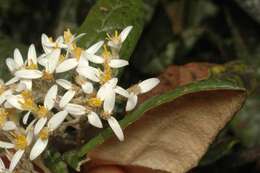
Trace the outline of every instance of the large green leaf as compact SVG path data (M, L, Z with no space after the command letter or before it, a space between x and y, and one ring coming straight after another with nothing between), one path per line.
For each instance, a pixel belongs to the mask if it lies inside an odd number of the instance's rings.
M125 118L120 121L121 128L125 128L140 118L143 114L149 110L157 107L163 104L174 101L177 98L187 94L203 91L216 90L238 90L245 91L242 80L236 75L229 74L228 77L219 76L210 78L210 79L192 83L188 85L182 86L158 96L153 97L147 100L138 107L137 109L125 116ZM98 145L102 144L105 140L112 136L112 131L109 127L102 132L84 145L77 151L72 151L65 153L63 157L68 163L68 164L74 168L77 168L79 161L83 159L87 153Z
M133 29L127 39L122 48L121 54L122 58L129 59L130 56L140 36L144 26L145 20L145 15L144 4L142 0L99 0L92 8L89 13L85 20L79 29L77 33L86 33L86 36L81 39L79 43L81 46L88 47L92 44L100 40L104 40L106 36L106 33L111 33L117 30L121 30L127 26L132 25Z

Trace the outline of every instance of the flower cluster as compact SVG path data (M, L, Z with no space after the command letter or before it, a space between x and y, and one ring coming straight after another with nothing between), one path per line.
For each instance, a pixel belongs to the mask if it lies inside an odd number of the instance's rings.
M88 120L88 123L98 128L102 128L104 121L106 121L120 141L124 140L123 132L117 120L113 115L117 98L124 101L125 111L130 111L136 107L138 95L147 92L156 86L160 81L156 78L151 78L134 85L127 89L120 87L116 77L117 69L128 65L128 61L120 59L119 53L123 43L132 29L132 26L127 26L121 33L107 34L107 41L99 41L85 50L77 45L77 40L85 34L74 35L68 30L61 36L55 40L42 33L41 41L44 53L38 56L33 43L29 48L26 61L22 56L18 49L14 50L13 58L7 58L5 63L13 76L8 82L0 81L0 118L1 136L0 147L6 149L7 157L10 161L10 165L7 169L0 158L0 172L12 172L17 166L21 158L28 158L28 160L34 160L44 151L48 144L49 138L63 123L84 117ZM70 78L63 74L70 74Z

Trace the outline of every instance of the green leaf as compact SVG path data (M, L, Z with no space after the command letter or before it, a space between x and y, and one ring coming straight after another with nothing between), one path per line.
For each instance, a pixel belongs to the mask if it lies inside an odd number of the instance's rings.
M69 173L66 163L61 159L61 154L52 149L50 149L45 152L44 151L43 159L44 157L44 162L49 169L54 173Z
M203 91L216 90L238 90L245 91L242 80L238 76L229 74L228 77L218 76L220 77L214 77L210 79L192 83L191 84L176 88L176 89L165 93L161 95L150 98L140 105L137 109L125 116L125 118L120 121L121 128L125 128L133 123L140 118L143 114L149 110L157 107L165 103L171 102L180 97L187 94ZM72 151L68 152L63 155L64 159L68 162L68 164L74 168L77 168L79 162L87 153L98 145L102 144L104 141L113 135L111 128L107 128L97 136L92 139L84 145L77 151Z
M130 55L131 55L140 36L144 26L145 20L144 5L142 0L99 0L92 8L89 13L85 20L79 29L77 33L87 33L79 42L80 46L87 47L96 42L100 40L104 40L106 36L106 33L111 33L117 30L122 30L127 26L132 25L133 29L129 35L123 46L121 50L121 57L125 59L129 59Z

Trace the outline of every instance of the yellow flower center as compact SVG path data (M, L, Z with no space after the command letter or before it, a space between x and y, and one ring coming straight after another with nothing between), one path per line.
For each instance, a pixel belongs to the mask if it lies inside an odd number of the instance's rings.
M65 43L69 43L72 37L72 33L71 33L70 29L67 29L67 31L64 31L64 39Z
M82 49L78 47L77 47L73 49L73 54L77 60L79 60L81 56L82 52Z
M54 79L54 77L52 73L47 73L49 72L45 71L43 73L42 79L45 80L50 81Z
M23 101L19 103L22 105L23 109L28 110L29 110L33 111L37 109L37 107L33 99L33 97L31 91L30 91L26 90L28 91L23 91L21 94L23 98Z
M39 135L40 139L44 140L48 139L49 133L49 129L45 127L40 131Z
M19 134L18 133L15 137L15 148L18 149L24 150L27 146L28 145L27 141L26 136Z
M48 116L49 112L47 109L48 108L44 108L46 107L40 105L36 113L38 116L40 118Z
M112 35L107 34L107 39L111 41L115 44L120 44L121 42L121 37L120 39L117 29L114 34L115 35L110 36Z
M92 107L100 107L102 104L102 100L100 98L94 97L92 98L91 98L87 100L87 104Z
M38 67L38 65L33 63L31 59L29 64L29 61L27 65L25 68L27 69L34 70L32 69L37 69Z

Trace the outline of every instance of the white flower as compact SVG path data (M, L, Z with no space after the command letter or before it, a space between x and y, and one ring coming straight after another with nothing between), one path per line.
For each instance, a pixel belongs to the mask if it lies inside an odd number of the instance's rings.
M82 33L78 35L74 34L73 35L69 29L68 28L66 32L65 30L63 35L64 39L64 42L67 46L69 50L71 50L75 47L75 43L77 40L85 35L85 33Z
M15 168L16 166L19 162L25 152L26 149L28 148L32 141L33 135L30 130L27 134L28 135L20 134L15 134L14 138L13 138L11 143L9 142L0 141L0 146L1 148L10 149L16 149L16 151L12 158L10 163L9 170L10 171L12 172Z
M130 32L132 30L133 26L128 26L124 29L123 29L121 33L119 35L117 31L116 31L114 36L110 36L109 34L107 35L109 40L108 42L108 46L112 47L113 48L120 49L122 44L125 40Z
M84 61L85 58L85 62L88 58L98 57L98 56L94 54L99 50L102 45L103 45L104 41L99 41L84 51L81 48L77 47L72 50L72 58L69 58L65 60L57 66L56 71L56 73L60 73L68 71L77 67L77 66L81 66L81 63L86 64Z
M94 126L100 128L104 127L103 126L101 121L99 117L94 111L90 111L88 110L83 106L78 104L70 103L70 102L73 98L75 94L75 91L71 89L69 89L63 96L60 100L59 107L67 112L72 115L76 117L79 117L86 114L88 118L89 123Z
M137 95L145 93L149 91L159 84L160 80L157 78L149 78L151 79L147 79L129 89L129 95L126 106L126 111L130 111L134 109L134 107L137 105L138 99Z
M55 102L57 95L58 89L57 85L53 85L48 91L46 95L44 100L44 104L43 106L39 106L38 110L36 112L38 120L35 125L34 130L34 134L37 135L45 125L47 121L49 116L51 115L51 111L55 104Z
M58 37L54 42L52 38L47 36L46 34L42 34L41 38L42 46L44 50L45 53L48 54L52 52L53 50L58 49L67 48L67 46L64 42L64 40L62 36Z
M47 146L49 140L48 138L50 134L51 133L59 127L65 119L68 113L65 111L60 111L51 117L47 124L47 127L42 128L38 135L39 138L37 140L33 146L30 153L30 160L33 160L39 156L44 150Z
M114 68L120 68L128 65L129 64L127 60L119 59L117 58L119 57L113 57L111 53L107 48L108 47L104 46L104 50L103 51L102 56L93 56L90 58L88 58L88 60L94 63L99 64L104 64L104 66L108 65L109 67Z
M42 72L38 70L37 57L35 47L33 44L31 44L28 51L27 57L27 61L24 62L24 61L21 54L19 50L17 49L14 50L14 59L8 58L6 59L6 63L10 71L11 72L16 76L10 80L5 84L8 85L9 85L14 83L18 81L21 83L25 84L26 88L30 90L31 90L32 86L32 79L37 79L41 77L42 77Z
M118 79L117 78L113 78L107 82L103 85L101 86L97 93L97 97L104 101L103 108L105 112L109 112L110 113L114 109L116 93L127 98L129 97L129 95L127 91L121 87L119 86L117 86Z

